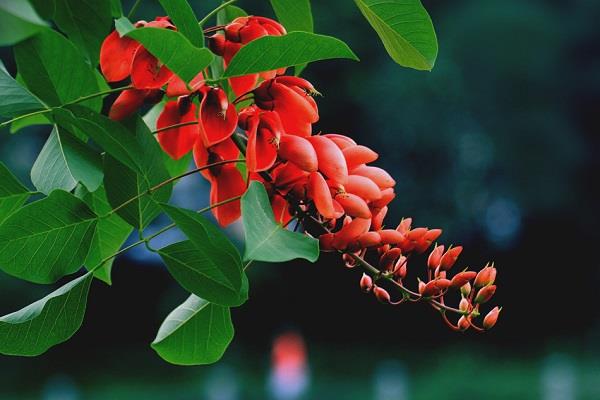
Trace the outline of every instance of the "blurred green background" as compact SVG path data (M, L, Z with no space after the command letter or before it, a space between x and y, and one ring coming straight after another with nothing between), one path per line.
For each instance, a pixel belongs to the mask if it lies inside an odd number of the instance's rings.
M598 240L600 89L600 1L487 0L423 1L435 23L441 49L435 69L429 73L403 69L391 61L373 31L350 0L314 1L315 30L345 39L363 62L334 61L312 64L304 74L322 93L318 131L347 134L380 153L378 165L388 169L398 182L396 200L391 204L390 221L412 215L417 225L444 228L443 242L465 245L461 266L481 266L493 258L499 269L497 302L505 306L497 327L486 335L450 333L431 309L419 304L385 308L358 291L359 272L345 270L336 257L323 257L319 264L256 265L250 270L251 300L233 313L237 336L223 360L215 366L187 368L166 365L148 346L166 313L186 298L157 260L140 251L116 261L112 288L95 281L83 327L74 338L36 359L0 357L0 399L380 399L600 399L600 319L597 295L600 271L595 250ZM0 158L24 180L49 132L47 128L32 128L18 135L0 134ZM0 278L0 314L9 313L48 293L48 288L27 284L2 274ZM207 186L198 178L189 178L177 186L175 201L192 208L207 204ZM267 1L240 0L238 4L252 14L273 16ZM148 20L162 12L156 1L145 0L138 16ZM297 338L272 357L273 345L294 331ZM199 16L213 8L218 1L191 1ZM10 49L0 49L3 62L15 73ZM286 362L300 365L286 376ZM229 230L237 238L239 228Z

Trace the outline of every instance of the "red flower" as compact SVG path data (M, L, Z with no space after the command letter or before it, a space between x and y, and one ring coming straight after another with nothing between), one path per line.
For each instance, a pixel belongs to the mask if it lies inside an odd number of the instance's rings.
M283 130L279 116L277 113L269 111L263 111L254 106L245 109L240 113L239 122L240 128L244 129L247 133L248 141L246 155L246 162L249 172L255 172L266 171L272 167L276 161L279 141L283 134Z
M235 130L238 122L238 116L235 107L229 105L226 93L220 88L216 87L203 86L199 91L203 96L200 106L199 117L200 115L200 136L203 140L204 146L209 147L224 141L231 137Z
M182 96L176 101L171 101L167 103L157 121L157 129L161 131L157 136L159 142L164 151L174 159L179 159L192 150L199 137L198 125L181 126L163 130L164 128L190 122L197 122L197 107L188 96Z
M143 104L147 103L154 104L159 102L163 94L161 90L146 90L130 89L122 92L117 98L109 110L109 118L119 121L124 119L135 113Z

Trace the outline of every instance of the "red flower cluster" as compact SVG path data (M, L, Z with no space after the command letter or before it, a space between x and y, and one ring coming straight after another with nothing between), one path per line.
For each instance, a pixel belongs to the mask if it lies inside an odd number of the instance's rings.
M370 164L378 159L377 153L346 136L338 134L313 134L313 124L319 120L319 110L313 97L318 93L311 83L301 78L282 75L285 69L231 79L230 83L238 98L231 103L223 89L206 85L200 74L191 84L191 90L136 42L113 33L104 41L101 59L103 73L110 82L130 78L135 89L124 91L111 108L111 118L120 119L137 110L145 99L161 97L164 85L169 99L157 122L159 144L172 158L179 159L192 150L198 168L209 167L201 172L211 184L211 205L224 204L212 209L220 225L227 225L240 218L240 201L229 201L243 194L250 180L260 180L267 188L276 219L284 225L297 218L308 233L319 237L322 251L339 251L349 268L359 265L370 273L362 277L360 285L364 291L373 293L378 300L390 304L423 300L440 312L445 322L454 329L463 331L471 327L477 330L489 329L496 323L500 310L497 306L484 318L482 328L473 322L480 314L480 306L489 301L495 292L496 269L489 265L479 272L465 271L449 276L462 250L460 246L447 248L437 244L429 255L425 269L426 280L418 282L417 292L404 287L408 271L408 260L427 251L443 232L439 229L413 228L411 218L403 219L395 230L387 227L383 223L390 203L395 198L395 181L386 171ZM243 17L235 20L209 39L211 49L222 57L226 66L243 45L262 36L286 34L284 28L275 21L261 17ZM153 26L168 29L175 29L168 19L159 18L151 23L138 22L136 26ZM462 294L457 308L447 306L445 296L451 289ZM243 176L234 162L241 151L245 157L248 176ZM396 288L402 295L398 301L394 301L382 284ZM446 310L462 315L455 325L446 316ZM239 104L251 101L250 105L240 108ZM365 260L375 260L374 265Z

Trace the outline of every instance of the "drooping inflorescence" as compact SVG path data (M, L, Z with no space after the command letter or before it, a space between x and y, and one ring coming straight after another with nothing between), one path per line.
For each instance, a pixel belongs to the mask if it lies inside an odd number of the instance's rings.
M314 97L320 93L305 79L287 75L285 69L229 78L229 85L237 98L231 101L223 87L205 79L202 72L188 85L171 72L137 42L113 32L104 41L101 54L101 69L108 82L131 79L132 88L123 92L113 104L109 114L114 120L121 120L138 111L145 102L157 103L166 96L167 101L157 123L157 138L164 151L176 160L193 151L195 163L200 168L220 163L201 172L211 185L210 204L227 203L213 209L214 216L221 225L226 226L239 219L241 214L239 200L226 202L244 193L250 181L260 181L266 187L276 219L284 225L297 219L307 234L318 237L322 251L339 252L348 268L360 267L365 271L360 280L360 288L381 302L394 305L411 301L424 301L440 312L443 319L453 330L462 331L472 328L479 331L493 328L501 309L496 307L486 315L480 325L474 322L481 314L481 308L495 293L496 268L491 263L478 272L465 270L451 274L463 247L436 245L442 230L412 226L412 218L403 219L394 229L384 224L388 206L395 196L395 181L386 171L371 164L379 158L377 153L342 134L313 133L313 126L319 119L319 111ZM236 19L208 39L211 50L222 57L225 67L245 44L267 35L283 35L287 31L278 23L268 18L251 16ZM415 256L430 251L415 291L406 287L407 274ZM167 29L177 29L167 17L160 17L150 23L140 21L135 25ZM226 160L237 160L240 151L246 159L246 177L234 163L227 164ZM446 296L454 290L460 299L456 307L448 306ZM446 315L449 311L458 314L455 323ZM393 296L388 289L395 289L400 296Z

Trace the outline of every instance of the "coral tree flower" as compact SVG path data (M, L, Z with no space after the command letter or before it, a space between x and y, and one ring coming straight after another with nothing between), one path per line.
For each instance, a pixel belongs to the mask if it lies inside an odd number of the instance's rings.
M285 28L277 22L269 18L254 16L238 17L225 27L225 34L216 34L209 38L209 45L212 51L216 54L223 57L225 69L233 58L242 47L248 43L254 40L268 35L279 36L286 34ZM239 96L254 89L261 77L266 80L275 77L276 75L285 73L285 68L274 71L271 71L231 78L229 82L235 94Z
M239 126L247 132L248 141L246 155L246 161L247 167L250 172L259 172L268 170L273 166L277 158L279 141L284 133L280 118L277 113L269 111L263 111L258 108L253 106L245 109L240 113Z

